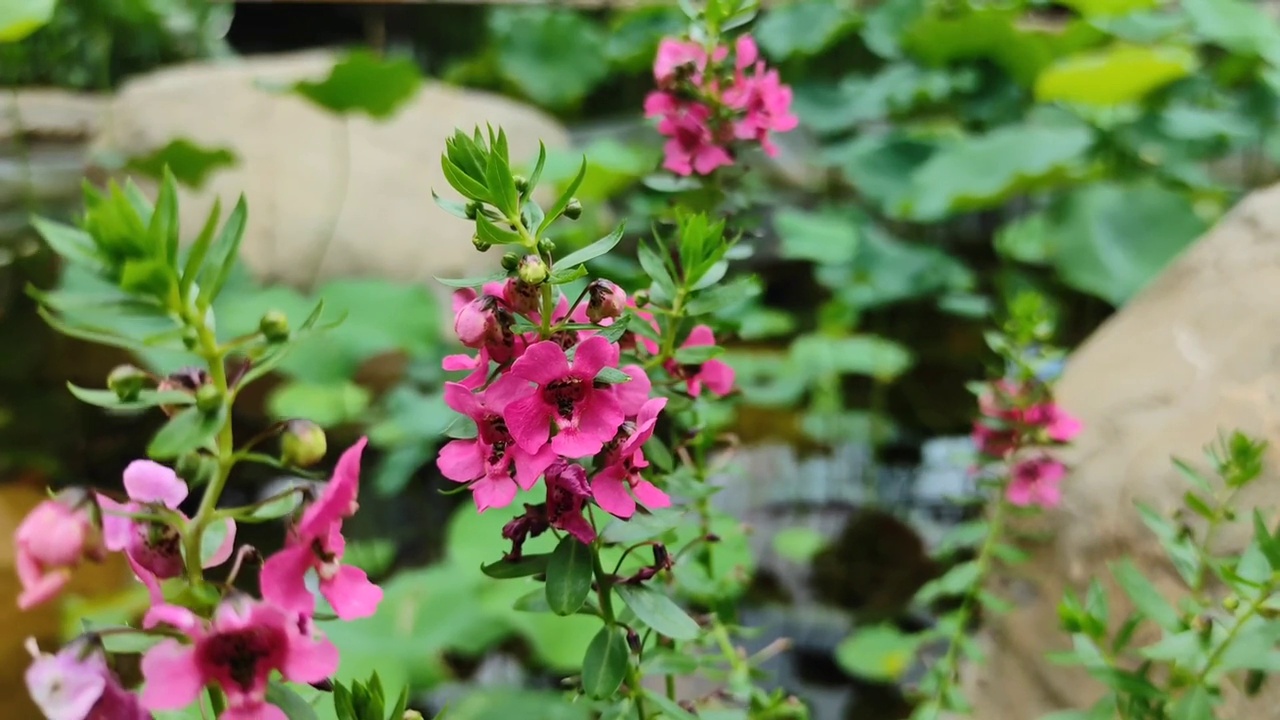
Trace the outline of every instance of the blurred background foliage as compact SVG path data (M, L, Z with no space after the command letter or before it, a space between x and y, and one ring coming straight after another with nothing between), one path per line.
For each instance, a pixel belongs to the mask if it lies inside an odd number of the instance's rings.
M1031 287L1048 297L1068 345L1078 342L1139 291L1249 190L1275 181L1279 154L1280 32L1269 5L1241 0L805 0L771 3L752 28L764 54L793 86L802 129L780 139L782 154L772 162L755 157L734 171L730 211L743 208L750 256L737 259L728 274L735 301L717 313L742 390L716 421L748 443L779 439L806 452L865 442L889 459L898 448L915 458L926 438L966 432L973 405L963 383L982 372L984 322L1012 294ZM289 3L232 5L188 0L16 0L0 13L0 84L108 91L138 73L183 60L337 44L368 49L349 55L327 80L292 89L334 112L389 117L425 78L503 93L541 107L569 125L580 147L549 157L543 181L567 184L585 151L589 170L578 194L587 210L561 247L590 242L621 218L638 234L664 209L671 179L654 176L660 142L639 115L657 42L684 27L680 9L666 3L611 10L535 5L300 6ZM216 311L221 329L250 329L269 306L300 319L319 297L348 321L286 362L244 424L249 432L278 418L306 415L332 431L332 447L366 431L377 449L354 555L387 585L388 600L376 617L333 630L345 653L343 675L363 678L373 668L387 681L455 700L452 718L498 718L543 701L522 691L461 695L449 688L464 680L547 690L580 657L590 629L511 609L519 584L490 580L476 570L499 553L500 512L477 516L444 489L432 461L448 420L440 395L447 311L427 288L370 279L338 280L310 290L259 284L242 271ZM0 468L13 476L36 469L44 481L112 483L155 419L112 417L75 405L62 387L67 378L92 386L118 357L94 362L38 323L23 285L93 293L90 279L59 273L10 221L0 270ZM116 160L128 172L155 175L166 162L190 186L236 160L233 153L177 139L154 155ZM742 523L725 516L722 529L735 580L700 599L774 603L779 595L758 575ZM867 576L829 566L867 538L854 528L831 547L804 528L778 536L780 561L805 564L816 555L840 585L864 584ZM21 136L0 151L0 218L43 207L23 179ZM596 272L633 289L644 271L626 252L596 262ZM76 617L131 611L112 597L72 608ZM173 370L185 360L154 354L141 358L156 370ZM550 704L542 717L575 718L581 709ZM244 477L237 486L247 498L271 477ZM877 675L846 652L835 659L861 675ZM682 531L673 522L653 528L655 538ZM899 705L890 709L847 717L892 717ZM929 576L911 565L911 585Z

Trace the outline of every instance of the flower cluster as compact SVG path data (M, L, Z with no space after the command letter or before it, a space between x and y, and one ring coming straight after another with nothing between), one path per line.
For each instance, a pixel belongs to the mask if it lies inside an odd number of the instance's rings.
M545 478L546 503L530 507L503 530L517 556L524 539L556 527L586 543L595 541L595 531L583 514L589 502L619 518L631 518L640 506L651 509L670 506L670 497L643 476L648 464L643 451L668 400L652 396L653 383L642 362L658 357L658 343L615 325L632 304L613 282L595 279L571 306L566 296L553 297L553 287L514 277L484 286L479 294L467 289L455 295L455 330L462 343L478 353L446 357L444 369L469 373L462 380L445 384L445 401L451 409L475 422L475 437L453 440L443 447L436 462L444 477L469 486L479 511L511 505L519 489L531 490L540 478ZM732 369L715 359L695 366L680 366L668 359L663 363L669 376L696 396L704 387L720 395L733 389ZM715 344L709 328L700 327L689 336L688 344ZM622 347L633 348L636 362L623 363ZM554 309L544 323L539 298ZM658 328L649 314L632 310L636 316Z
M644 109L647 117L659 118L658 131L666 137L664 167L677 175L708 175L718 168L734 164L734 145L743 142L758 143L767 155L777 155L769 134L791 131L799 122L791 112L792 90L781 81L777 72L766 67L752 38L744 34L732 47L718 45L708 49L696 41L666 38L660 44L654 65L654 75L658 89L646 98Z
M174 470L149 460L132 461L124 471L125 502L73 488L37 506L16 531L19 578L24 588L18 602L24 610L54 598L67 583L75 567L85 560L102 561L108 552L122 552L137 578L149 589L153 604L144 617L142 632L155 630L168 636L146 653L141 663L145 686L139 697L124 690L108 670L101 648L90 634L53 656L31 650L36 660L27 673L28 690L47 717L59 720L131 720L149 718L151 711L183 709L195 702L206 687L218 687L227 699L223 720L286 720L284 712L266 702L267 681L276 670L287 680L304 683L323 682L338 669L338 650L318 633L313 623L316 601L305 585L308 572L314 569L321 593L340 619L351 620L372 615L383 594L360 569L341 564L345 545L341 524L356 511L362 440L343 453L332 478L291 523L284 548L266 560L260 574L261 600L227 589L207 619L166 599L160 583L189 574L193 584L203 583L201 569L221 565L237 555L228 589L244 557L255 555L247 546L234 553L235 523L229 515L213 518L223 524L221 537L191 573L183 549L184 534L192 531L191 522L179 509L190 489Z
M1033 382L1021 383L1001 380L990 384L979 397L980 418L976 421L972 436L980 454L985 458L993 460L1011 460L1013 464L1006 492L1009 501L1015 505L1053 507L1061 501L1060 484L1067 474L1067 467L1049 454L1048 449L1055 445L1071 441L1082 429L1081 422L1068 414L1049 397L1047 388Z

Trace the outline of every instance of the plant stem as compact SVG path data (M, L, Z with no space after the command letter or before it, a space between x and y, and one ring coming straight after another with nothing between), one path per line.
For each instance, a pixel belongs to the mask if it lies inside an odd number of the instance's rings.
M216 438L218 465L213 477L205 489L198 511L188 524L184 539L188 579L195 585L203 581L203 569L201 559L202 537L205 529L214 518L218 501L235 462L235 454L231 413L231 408L234 402L234 393L229 385L225 367L225 351L219 346L215 334L204 321L203 316L197 317L190 310L184 310L184 317L189 325L197 330L198 351L209 367L210 379L222 400L225 411L225 418Z
M595 574L601 615L607 626L614 627L618 626L612 604L612 597L613 577L605 572L599 553L600 548L598 543L591 548L594 574ZM643 698L642 680L637 665L628 658L625 682L637 709L639 720L647 720L647 714Z

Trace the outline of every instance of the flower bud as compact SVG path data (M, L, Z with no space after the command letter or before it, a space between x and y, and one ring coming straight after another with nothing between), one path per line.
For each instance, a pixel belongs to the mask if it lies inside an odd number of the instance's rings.
M472 242L477 251L484 252L488 251L491 247L490 243L480 238L478 234L473 236Z
M501 259L501 264L504 269L508 271L515 271L519 265L520 257L516 252L506 252Z
M633 628L627 628L626 635L627 642L630 649L633 654L640 654L642 650L642 642L638 633Z
M14 536L17 554L16 565L23 590L18 599L20 609L28 609L55 597L70 580L72 570L86 559L99 562L105 558L106 550L101 537L99 512L91 494L80 488L72 488L36 506L19 525Z
M587 290L589 297L586 313L591 322L598 323L607 318L616 318L622 315L627 305L627 298L625 292L613 282L603 279L597 279L589 284Z
M538 310L540 298L540 291L538 287L529 284L518 278L510 278L503 284L503 299L514 312L527 315Z
M283 342L289 338L290 330L287 317L283 312L276 310L270 310L260 318L259 331L271 343Z
M300 419L288 421L285 430L281 437L281 460L288 466L304 468L311 466L323 459L327 451L327 440L323 429L312 421Z
M424 720L424 716L419 712L415 710L410 709L405 711L402 717L402 720Z
M208 371L198 368L184 368L165 377L158 385L157 390L162 391L180 391L194 394L199 388L209 383ZM171 405L161 405L160 409L168 416L172 416L181 408Z
M496 323L495 310L496 303L491 296L482 296L464 305L455 316L454 331L463 345L473 348L483 347L493 332L493 327Z
M642 308L648 305L650 300L649 294L647 290L639 290L633 294L633 299L637 308Z
M196 406L198 410L204 413L212 413L218 410L221 406L223 402L223 396L220 390L212 384L205 384L196 390Z
M477 201L468 202L465 208L465 213L468 219L474 220L482 212L482 204Z
M199 334L194 328L187 328L182 335L182 341L185 348L189 350L193 350L197 348L199 344Z
M541 238L538 243L538 248L541 253L548 256L556 250L556 245L554 241L549 238Z
M126 364L115 367L109 374L107 380L107 385L121 401L131 401L136 400L148 377L146 373L133 365Z
M583 208L579 200L576 198L571 198L564 211L564 215L571 220L577 220L581 216Z
M1229 595L1223 599L1222 604L1225 610L1233 612L1239 608L1239 599L1234 595Z
M517 174L513 176L513 181L516 189L522 195L528 191L528 179L522 175Z
M218 460L208 455L197 452L190 452L179 457L174 468L175 473L192 487L197 487L208 483L213 477L218 465Z
M528 254L522 258L517 269L517 274L522 281L530 285L536 286L542 284L547 278L549 274L549 269L546 263L539 255L533 254Z

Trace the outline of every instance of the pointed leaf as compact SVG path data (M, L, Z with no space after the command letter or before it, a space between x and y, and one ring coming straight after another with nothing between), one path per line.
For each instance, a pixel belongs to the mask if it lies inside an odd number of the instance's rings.
M504 559L496 562L481 566L482 572L490 577L502 579L525 577L546 573L551 555L550 553L523 555L519 560L510 560Z
M584 691L591 697L598 699L606 699L614 695L621 685L628 671L629 651L625 634L620 628L604 626L588 646L583 662L582 681Z
M555 268L570 268L606 254L616 247L623 235L625 223L618 226L612 233L590 244L555 261Z
M663 635L676 640L690 640L698 637L699 625L666 595L658 591L643 585L616 585L615 589L624 602L642 622Z
M566 535L560 542L550 557L547 567L547 576L545 589L547 602L552 611L561 616L573 614L584 604L591 590L593 566L590 548L570 535Z
M584 155L579 171L557 200L546 213L545 218L535 234L539 236L563 213L584 179L587 169L587 159Z
M205 413L194 407L190 407L178 413L164 425L148 445L147 452L152 459L159 460L173 459L210 443L221 429L226 418L225 405L214 413Z

